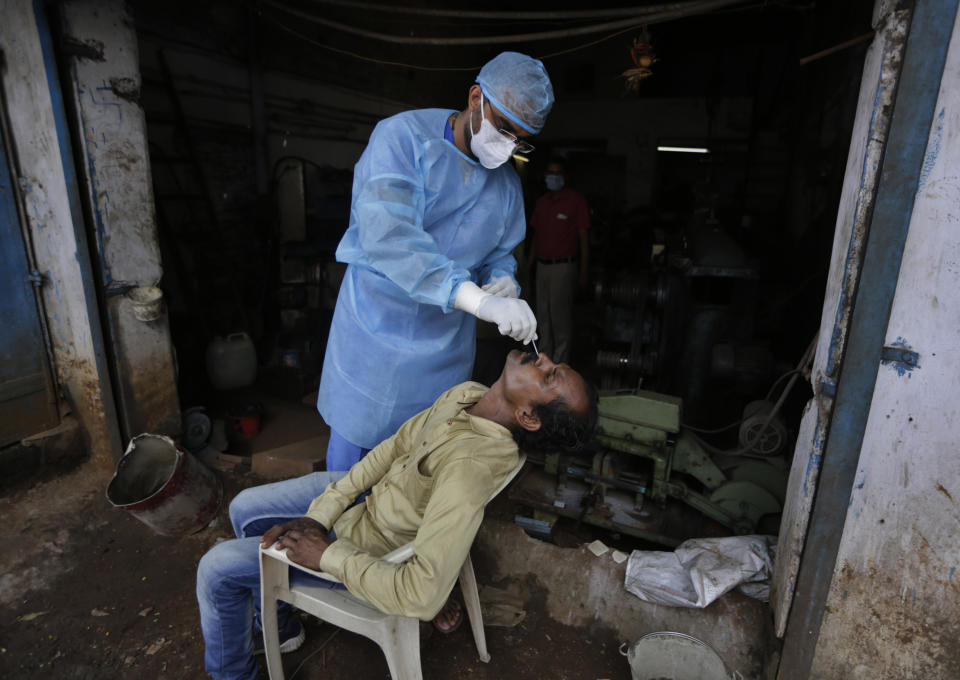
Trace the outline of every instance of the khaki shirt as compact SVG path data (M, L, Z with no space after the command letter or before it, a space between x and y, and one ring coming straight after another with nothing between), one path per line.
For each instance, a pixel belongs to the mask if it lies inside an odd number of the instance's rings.
M389 614L414 616L426 621L434 617L445 603L481 523L485 502L518 463L518 448L509 430L493 421L465 413L465 409L477 402L488 390L482 384L467 382L452 388L438 398L434 405L408 420L394 435L373 449L343 477L313 501L306 515L335 531L337 538L323 554L319 568L343 581L349 591ZM402 564L389 564L377 558L413 540L414 556ZM368 489L372 490L365 502L349 508L357 496Z

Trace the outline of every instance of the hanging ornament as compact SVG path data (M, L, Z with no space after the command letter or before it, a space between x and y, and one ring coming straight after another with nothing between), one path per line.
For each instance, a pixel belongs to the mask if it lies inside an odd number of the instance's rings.
M627 88L638 91L641 82L653 74L651 67L657 60L653 46L650 43L635 37L630 53L632 60L634 64L634 68L628 69L622 73Z

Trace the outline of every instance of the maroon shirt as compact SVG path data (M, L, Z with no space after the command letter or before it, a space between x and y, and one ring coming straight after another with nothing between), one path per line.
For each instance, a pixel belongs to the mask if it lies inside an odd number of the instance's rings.
M551 258L575 257L579 252L579 230L590 228L590 219L586 200L581 194L564 186L559 192L548 192L537 200L530 222L531 227L535 230L534 250L536 257Z

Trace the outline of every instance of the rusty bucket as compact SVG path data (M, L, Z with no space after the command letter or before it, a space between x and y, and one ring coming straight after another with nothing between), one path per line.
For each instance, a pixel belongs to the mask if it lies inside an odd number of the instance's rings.
M180 536L200 531L216 514L222 500L222 485L214 473L191 455L177 446L169 437L152 434L141 434L131 440L125 453L118 462L115 474L107 488L107 499L115 507L122 508L163 536Z

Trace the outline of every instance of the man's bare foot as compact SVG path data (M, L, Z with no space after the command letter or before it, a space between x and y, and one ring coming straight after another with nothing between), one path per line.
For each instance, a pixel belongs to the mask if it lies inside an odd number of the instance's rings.
M433 620L434 627L440 632L445 634L449 634L457 630L463 621L464 615L462 606L457 598L451 596L438 614Z

